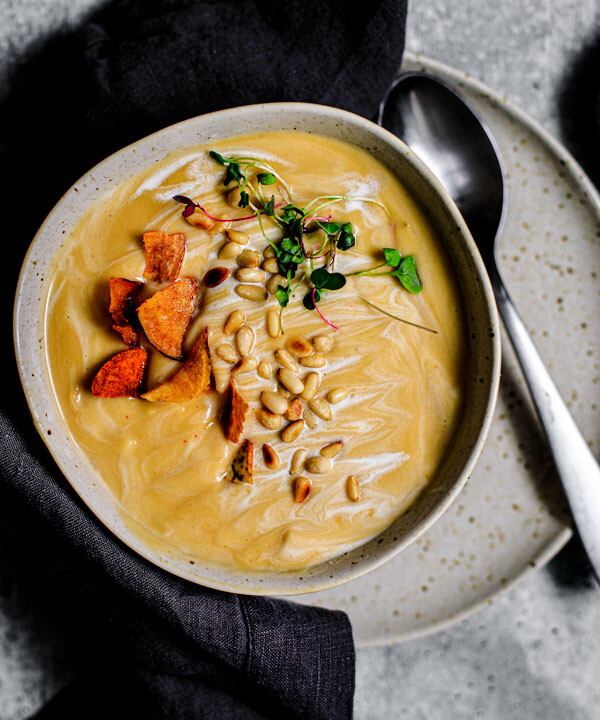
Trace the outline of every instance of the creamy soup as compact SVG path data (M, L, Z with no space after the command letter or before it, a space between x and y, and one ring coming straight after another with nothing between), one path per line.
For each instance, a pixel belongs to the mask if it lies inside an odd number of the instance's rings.
M290 571L324 561L362 544L386 528L413 503L438 470L460 419L464 394L465 330L459 290L446 254L417 202L384 166L363 150L337 140L298 132L267 132L177 150L100 198L79 222L55 262L48 292L46 338L49 372L68 434L111 490L126 521L148 541L202 563L259 572ZM238 260L218 257L227 238L218 224L212 233L188 223L173 195L187 195L217 218L246 216L250 211L230 205L223 183L224 168L208 154L213 149L224 157L247 156L267 162L288 185L294 204L304 207L316 196L352 196L325 206L318 215L352 225L357 244L335 256L335 270L346 274L383 264L382 248L393 248L415 259L422 286L421 294L411 294L393 275L349 276L343 288L323 293L317 307L337 331L301 302L309 289L307 277L297 286L282 314L283 333L273 339L267 331L266 311L281 309L272 293L266 301L247 300L236 294ZM200 282L200 308L185 337L185 353L207 326L216 390L183 403L149 402L140 398L101 399L92 395L91 382L101 363L127 347L110 325L108 290L110 277L142 281L145 263L142 233L155 230L186 234L187 248L180 274ZM279 365L273 354L294 336L311 340L322 334L334 340L322 367L299 366L299 379L318 373L318 397L331 409L330 421L312 415L291 444L280 439L287 420L277 430L265 428L256 417L262 391L280 389L275 373ZM253 483L232 483L227 473L240 446L226 439L221 418L233 365L220 357L223 343L235 347L235 336L224 334L224 323L236 308L243 311L257 338L251 356L271 364L271 372L235 373L238 389L250 406L241 436L254 444ZM282 230L263 214L264 235L255 218L231 224L249 236L248 248L262 253L268 246L265 234L276 244L282 239ZM143 340L151 352L144 390L159 385L182 364L155 351ZM322 447L338 441L344 443L324 473L309 472ZM215 266L231 269L231 277L212 289L202 285L204 274ZM262 188L279 208L289 199L280 182ZM267 468L260 448L268 443L281 460L278 469ZM290 473L291 458L302 447L314 461ZM310 494L300 503L295 495L297 476L310 480ZM435 331L431 332L381 313L359 296L390 314ZM140 300L157 289L146 284ZM313 261L315 268L330 260L328 256ZM391 219L380 205L355 198L370 198L385 206Z

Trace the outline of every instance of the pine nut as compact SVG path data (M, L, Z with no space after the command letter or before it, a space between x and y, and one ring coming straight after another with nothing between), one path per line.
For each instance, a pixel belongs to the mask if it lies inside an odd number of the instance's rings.
M248 326L241 326L237 332L235 338L238 351L241 356L245 356L250 354L254 346L256 338L254 330Z
M281 415L276 414L264 408L259 408L255 410L255 418L266 428L272 430L276 430L280 428L282 423L282 419Z
M275 358L280 365L285 368L296 374L299 372L299 367L289 352L281 348L275 351Z
M295 374L285 367L280 367L277 372L277 376L280 382L293 394L300 394L304 389L304 384Z
M275 258L276 254L275 250L271 245L267 245L263 251L263 257L266 259Z
M216 234L221 232L225 232L231 225L231 221L229 216L224 212L221 216L222 221L218 221L214 222L213 226L209 230L210 234Z
M280 285L285 286L286 281L284 277L279 274L275 274L267 280L265 286L267 290L270 294L274 295Z
M292 396L292 393L279 382L278 383L278 387L277 392L285 398L289 400Z
M307 426L311 429L317 428L318 423L317 419L311 410L305 409L303 414L303 418Z
M280 328L279 315L277 311L273 310L269 310L267 313L267 330L270 337L274 338L278 337L280 332Z
M321 398L316 397L309 401L309 408L320 418L324 420L330 420L332 416L331 407Z
M235 363L238 359L237 354L234 349L232 345L228 343L223 343L217 348L216 352L219 357L225 361L229 363Z
M232 334L238 330L244 323L246 319L246 316L244 312L240 310L234 310L229 316L224 326L224 334Z
M260 286L254 285L240 284L235 287L236 294L245 299L258 302L266 300L267 294Z
M299 436L302 432L304 428L304 422L301 418L291 423L282 431L281 436L282 440L287 443L291 443L295 441Z
M241 251L241 247L238 243L234 242L226 242L219 251L218 256L221 259L231 259L237 257Z
M258 268L260 264L260 257L258 252L254 250L246 249L241 250L242 251L237 258L237 262L240 267L251 268Z
M294 498L297 503L301 503L307 499L310 493L311 489L311 480L303 476L299 476L295 478L293 488Z
M312 343L315 350L320 353L326 353L330 352L333 347L334 342L330 336L326 335L318 335L312 339Z
M262 265L263 270L273 274L278 274L279 270L278 262L276 258L272 257L265 260Z
M238 186L227 193L226 201L229 206L233 208L240 208L239 204L241 199L241 190Z
M244 282L263 282L265 278L265 274L260 270L252 268L244 268L237 269L236 277L239 281Z
M322 456L315 456L307 459L304 466L307 471L314 474L324 474L330 471L332 467L332 463L330 459Z
M346 485L346 492L349 499L353 502L357 502L360 498L360 489L358 481L356 477L351 475L347 478Z
M257 370L257 374L261 377L265 379L270 379L272 374L272 366L270 362L264 360L259 363Z
M337 441L325 446L320 450L320 455L327 458L333 458L342 450L343 446L343 441Z
M258 361L254 356L248 355L242 358L235 366L232 371L238 374L242 374L254 371L257 367Z
M308 454L307 450L303 448L299 448L293 455L290 467L289 474L295 474L299 472L303 465L306 458Z
M261 393L261 401L268 410L279 415L283 415L287 409L289 403L286 398L276 392L266 390Z
M268 444L264 444L262 448L263 459L266 467L273 470L278 468L280 464L280 459L276 451Z
M326 363L326 357L321 353L316 352L311 355L307 357L302 357L299 362L305 367L314 368L318 368L323 367Z
M237 230L229 229L227 231L227 235L231 241L234 241L241 245L246 245L249 241L249 237L247 233Z
M303 408L302 402L296 398L289 405L285 413L286 419L290 421L295 421L302 418Z
M348 390L342 387L338 387L331 390L327 393L327 400L332 404L336 404L340 402L345 399L348 395Z
M212 228L215 222L210 218L199 208L195 208L194 212L190 215L185 218L188 223L194 226L200 227L206 230L208 230Z
M307 357L313 353L313 348L306 338L301 336L297 336L288 339L286 342L286 348L291 354L299 358L303 358Z
M304 390L301 394L302 398L308 401L315 397L318 390L319 384L320 379L318 373L312 372L305 377L304 382Z

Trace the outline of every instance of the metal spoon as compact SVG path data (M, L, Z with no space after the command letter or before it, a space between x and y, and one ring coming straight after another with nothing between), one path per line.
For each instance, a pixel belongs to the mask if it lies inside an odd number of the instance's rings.
M419 73L406 73L398 78L390 87L379 107L378 123L396 134L425 162L446 188L462 214L477 244L489 274L499 311L521 367L566 494L576 524L592 565L596 579L600 582L600 467L575 423L548 372L502 281L495 260L495 245L503 226L506 208L505 177L504 163L493 135L484 122L455 89L435 77Z

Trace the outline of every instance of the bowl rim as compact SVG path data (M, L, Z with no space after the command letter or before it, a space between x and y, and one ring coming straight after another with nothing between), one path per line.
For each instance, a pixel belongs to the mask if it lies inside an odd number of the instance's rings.
M239 106L215 111L192 117L164 127L129 144L118 149L93 166L73 183L57 201L36 232L23 259L16 288L13 315L13 334L15 354L20 380L35 427L63 476L87 508L107 530L127 547L162 570L205 587L233 593L262 596L287 596L318 592L353 580L384 564L419 538L452 504L468 480L479 458L491 425L498 395L501 370L500 323L493 291L486 269L474 239L454 202L439 180L420 158L397 136L375 123L355 113L331 106L305 102L271 102ZM214 118L243 113L251 114L294 110L338 120L375 134L396 153L401 153L416 172L430 187L452 219L480 280L486 315L493 333L492 344L491 372L483 420L459 475L431 512L399 541L346 569L337 577L319 582L312 578L310 586L296 584L287 588L270 589L267 581L262 587L240 584L208 577L201 578L179 566L135 536L127 537L106 518L97 513L92 503L69 478L65 462L55 444L56 436L47 434L33 394L28 391L21 333L25 333L22 322L24 289L27 271L38 242L56 216L61 216L70 195L90 177L141 144L168 133L193 125L201 119ZM265 574L265 580L273 576L297 578L303 571ZM47 295L42 292L38 305ZM145 168L152 164L145 161ZM59 250L58 245L52 256Z

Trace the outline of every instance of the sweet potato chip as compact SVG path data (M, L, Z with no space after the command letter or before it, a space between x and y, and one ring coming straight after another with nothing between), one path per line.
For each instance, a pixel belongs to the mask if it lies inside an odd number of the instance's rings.
M184 277L175 281L163 290L157 292L141 304L137 310L138 318L144 332L149 342L162 354L173 359L181 360L183 351L183 340L189 324L197 311L198 301L198 282L190 277Z
M187 360L169 379L150 391L143 394L142 398L152 402L160 401L165 402L184 402L192 399L209 388L211 377L211 363L208 345L208 330L206 327L196 341Z
M141 335L132 325L133 309L132 303L135 295L143 283L129 280L122 278L110 278L109 284L110 288L110 300L109 311L112 317L114 330L120 333L125 343L131 346L136 346L140 344Z
M239 449L234 458L231 466L227 472L225 478L232 482L239 483L244 482L249 484L253 484L253 465L254 445L250 440L246 439Z
M249 405L238 391L236 382L232 379L230 382L231 405L226 420L226 438L234 443L238 443L240 439Z
M144 272L144 278L150 281L159 282L166 282L175 280L179 272L184 258L186 245L186 235L179 233L170 235L159 231L145 232L143 236L146 264Z
M97 397L109 398L128 397L139 397L139 391L143 379L148 357L148 353L145 349L138 347L128 349L117 354L104 363L96 375L92 383L92 394Z

